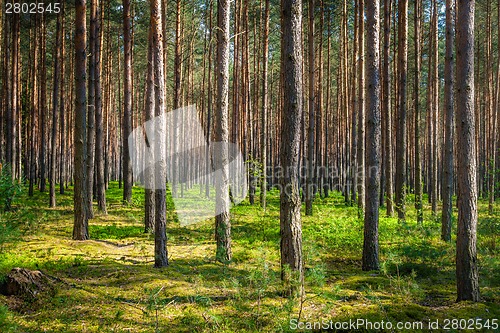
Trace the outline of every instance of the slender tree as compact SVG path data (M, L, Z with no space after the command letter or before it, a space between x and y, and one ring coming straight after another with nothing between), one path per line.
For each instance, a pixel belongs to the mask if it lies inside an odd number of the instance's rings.
M86 172L86 125L87 103L87 94L86 85L87 81L86 34L86 0L75 0L75 75L75 95L74 144L74 218L73 239L78 240L85 240L89 238L88 227Z
M154 185L155 183L153 166L154 156L154 151L151 146L149 150L150 155L146 154L144 182L145 186L145 232L153 232L155 229L155 198ZM147 75L146 88L145 122L153 119L155 112L155 100L154 69L153 62L154 64L153 33L154 33L151 27L153 26L153 15L150 15L150 24L149 35Z
M62 18L63 14L62 11L58 14L56 26L56 42L54 48L54 56L53 91L52 114L52 131L51 144L50 163L51 167L49 175L50 181L49 207L56 207L56 197L55 193L56 181L56 155L57 149L56 145L57 139L57 123L59 108L59 101L61 68L60 64L62 63L61 59L62 27Z
M392 216L394 212L393 203L394 199L393 194L393 156L392 151L393 147L392 122L391 97L391 91L390 62L390 46L391 24L391 14L392 0L384 0L384 43L383 49L384 53L383 58L383 86L382 111L384 116L385 142L384 150L385 156L385 173L386 207L386 212L387 216ZM416 5L420 1L415 1Z
M281 241L280 245L281 255L281 277L286 281L291 278L287 275L288 269L298 272L303 277L302 237L300 209L301 203L299 193L298 170L298 158L300 138L303 101L302 66L303 59L302 50L302 0L281 0L281 61L283 100L280 156L281 168L284 172L281 178L280 207L280 227Z
M229 175L228 164L228 148L227 144L229 140L228 116L229 96L229 46L230 41L229 37L230 27L230 4L229 0L218 0L218 13L217 54L217 117L215 133L216 141L221 143L220 160L220 174L216 179L216 210L221 213L217 215L215 220L215 236L217 245L216 254L216 259L221 262L225 263L230 262L232 258L231 239L231 233L229 189L228 179Z
M96 196L98 207L98 211L104 214L107 214L106 203L106 186L104 174L104 160L103 114L101 80L101 21L102 17L100 11L99 0L92 0L92 4L95 9L95 22L92 33L96 37L93 38L94 48L94 56L92 61L95 62L94 77L94 88L95 130L95 150Z
M453 182L454 162L454 71L454 20L455 0L446 0L446 46L445 69L445 89L444 93L445 101L445 136L444 163L442 184L443 194L442 225L442 229L441 238L445 241L451 241L452 209Z
M309 0L308 19L309 17L308 38L308 73L309 93L308 114L307 149L307 159L308 163L307 168L307 181L305 195L306 215L312 215L312 205L314 193L314 175L315 163L314 159L315 155L314 153L315 141L315 52L314 33L315 27L314 16L315 0Z
M123 183L123 202L130 202L132 195L132 168L128 144L128 138L132 130L132 42L131 38L132 33L131 24L131 5L130 0L123 0L123 29L124 51L124 76L123 99L122 138L122 161Z
M414 135L415 155L415 159L414 163L415 167L415 208L417 212L417 224L420 225L423 223L423 207L422 198L423 194L422 177L422 158L420 136L421 138L420 123L420 94L421 62L421 28L422 6L422 1L419 0L414 2L414 35L415 57L414 89Z
M263 25L264 29L262 35L263 40L262 53L262 85L261 126L261 163L262 167L260 199L261 207L265 209L266 207L267 181L267 147L268 143L267 128L268 100L268 66L269 44L269 31L270 9L270 0L265 0L264 24Z
M405 207L406 193L406 160L407 138L407 42L408 20L407 16L408 8L408 0L400 0L398 3L398 66L397 70L398 72L398 119L396 149L396 209L398 213L398 217L400 221L405 221L406 217Z
M166 143L166 123L164 117L155 125L155 144L154 155L158 162L155 167L155 262L154 266L158 268L169 266L167 246L166 223L166 159L165 153ZM163 56L164 56L162 27L161 22L161 7L160 0L150 0L151 15L151 26L153 37L154 82L155 88L154 94L155 96L155 116L160 117L164 116L165 110L165 88Z
M367 80L366 91L366 98L367 136L371 140L367 140L366 159L366 206L364 218L364 235L363 258L362 266L363 270L378 270L379 266L378 251L379 195L380 188L381 144L381 121L380 98L381 86L379 68L380 57L379 54L379 0L367 0L366 4L367 24L367 51L366 74Z
M457 133L457 163L458 195L457 199L458 213L456 256L457 301L467 300L479 301L479 291L476 240L478 214L477 207L476 162L475 132L474 93L474 22L475 0L457 0L457 15L457 41L456 45L457 55L456 89Z
M358 110L357 117L358 115L357 134L357 172L358 198L358 217L364 216L365 202L365 185L366 181L365 176L365 158L366 160L365 151L365 111L365 46L364 48L365 41L364 37L365 31L364 26L365 19L364 14L365 0L359 0L358 31L359 65L358 68L358 91L359 95L358 102Z

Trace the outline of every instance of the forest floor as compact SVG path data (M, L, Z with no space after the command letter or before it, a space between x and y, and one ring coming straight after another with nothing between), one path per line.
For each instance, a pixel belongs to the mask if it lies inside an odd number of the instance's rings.
M170 266L164 269L153 269L154 236L143 232L143 190L134 187L133 203L127 206L121 204L122 193L117 183L112 183L108 192L108 216L97 215L90 222L90 241L72 241L73 210L71 188L58 197L58 208L48 209L48 193L36 193L34 198L28 198L26 194L16 201L17 211L0 215L0 276L4 276L14 267L37 269L61 280L53 292L41 294L34 299L21 302L10 297L0 296L0 332L285 332L294 331L290 321L299 318L303 322L339 322L364 318L372 322L423 322L425 326L439 318L441 326L448 319L481 320L485 323L495 318L500 319L500 204L496 204L496 215L488 216L486 202L480 202L480 217L478 229L478 248L480 283L482 301L478 303L456 303L455 271L454 266L455 244L440 241L440 218L433 218L427 205L423 227L416 226L413 205L409 197L407 225L402 225L394 218L385 218L385 211L381 208L380 231L380 248L381 268L379 272L361 272L361 256L363 240L363 223L357 216L357 208L347 206L339 193L325 199L316 199L313 217L303 217L303 248L305 264L305 297L288 297L280 280L279 251L279 192L270 191L268 208L265 212L257 205L251 206L247 200L232 209L233 262L226 266L214 261L213 220L181 228L178 222L168 222L168 246ZM447 332L457 331L450 322ZM443 326L433 332L445 331Z

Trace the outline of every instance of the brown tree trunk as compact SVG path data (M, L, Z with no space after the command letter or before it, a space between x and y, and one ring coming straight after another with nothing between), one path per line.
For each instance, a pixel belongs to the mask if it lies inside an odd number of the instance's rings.
M458 0L457 5L457 29L457 74L456 78L457 132L457 160L458 196L457 200L458 210L458 220L456 254L457 301L465 300L479 301L479 291L476 240L478 214L477 207L476 160L474 98L474 23L475 1L471 0Z
M315 130L315 60L314 29L315 31L314 16L315 0L309 0L308 9L309 16L308 45L308 69L309 73L308 77L309 91L308 116L307 147L307 178L305 198L306 215L312 215L312 205L314 193L314 176L315 162L314 160Z
M454 38L455 28L454 24L455 0L446 0L446 46L445 69L445 90L444 94L445 100L445 140L444 163L442 184L443 192L442 227L441 238L445 241L451 241L452 213L452 203L454 171L454 80Z
M122 129L122 160L123 182L123 201L130 203L132 196L132 168L128 144L128 138L132 130L132 53L131 30L131 23L130 0L123 0L123 29L124 51L124 90Z
M155 228L155 196L154 185L155 183L153 166L154 156L154 152L153 147L149 146L149 153L145 154L146 162L144 175L145 193L145 232L154 232ZM145 113L144 117L146 122L154 118L155 108L155 103L154 68L153 64L154 60L153 37L153 31L151 27L153 24L153 16L151 16L150 23L149 35L147 75L146 86L146 98Z
M398 89L398 122L397 131L396 154L396 209L398 213L398 217L400 221L405 221L406 217L405 203L406 199L406 160L407 138L407 54L408 8L408 0L402 0L398 2Z
M56 197L55 193L56 181L56 159L57 125L57 121L59 109L60 80L61 72L61 68L60 64L64 61L61 57L61 45L63 36L62 33L62 22L63 14L61 10L57 17L56 30L56 41L54 51L54 62L53 85L52 119L52 135L51 139L50 170L50 186L49 207L56 207Z
M384 0L384 43L383 72L383 86L382 111L384 116L385 138L385 145L384 149L385 157L385 163L386 213L389 217L393 215L394 211L393 204L394 200L393 189L393 156L392 152L393 146L392 121L391 98L391 81L389 65L390 67L390 44L391 22L391 14L392 0ZM419 1L415 1L415 3L419 3Z
M222 212L216 216L215 227L215 234L217 246L216 253L216 259L222 263L226 263L230 262L232 258L231 239L230 206L228 176L228 148L226 144L229 140L228 118L229 118L228 106L229 88L229 56L230 4L229 0L218 0L217 67L217 117L215 135L216 142L221 142L220 161L221 163L220 174L216 179L216 211Z
M303 278L302 237L300 209L301 205L298 182L298 158L301 122L303 106L302 64L303 60L302 49L302 0L281 0L281 26L282 30L281 39L281 69L283 77L283 101L280 155L281 169L286 170L281 177L280 206L280 227L281 241L280 245L281 255L281 278L286 281L290 280L289 271L297 271Z
M415 54L414 92L414 127L415 135L414 139L415 147L415 208L417 212L417 224L420 225L423 223L423 209L422 198L423 194L422 183L422 162L420 121L420 102L421 54L421 28L422 6L422 1L418 0L415 1L414 32Z
M59 190L60 194L64 194L65 188L64 188L66 177L66 169L67 171L66 162L66 112L70 113L65 106L66 100L64 95L65 91L62 87L65 87L65 42L65 31L64 27L65 21L64 14L65 8L64 1L61 5L61 56L61 69L60 82L61 88L59 108L60 106L60 139L59 182Z
M364 218L364 240L362 261L362 269L366 271L379 269L379 256L378 233L379 211L380 174L381 156L381 123L380 94L381 88L379 68L379 0L367 0L366 6L367 20L367 58L366 69L367 83L366 90L367 101L366 105L367 127L367 136L371 140L367 140L366 159L366 206Z
M93 60L95 69L94 70L94 86L95 92L94 96L95 112L95 146L96 196L98 207L98 211L104 214L107 214L106 203L106 186L104 174L104 149L103 126L103 112L102 101L101 78L101 16L99 2L98 0L92 0L92 5L95 6L95 17L96 15L94 30L92 33L94 36L94 55Z
M359 67L358 65L358 91L359 95L358 104L358 110L357 117L358 115L357 142L357 173L356 171L358 190L358 217L364 216L365 204L365 157L365 95L365 67L364 26L364 12L365 0L359 0L359 10L361 15L358 15L359 20L358 27ZM378 194L376 196L378 199Z
M88 227L86 172L86 125L87 103L86 81L87 77L86 64L87 64L86 55L86 0L75 0L75 95L74 146L74 218L73 239L78 240L85 240L89 238Z
M166 133L166 125L164 120L159 122L155 127L154 148L154 155L158 162L155 167L155 262L154 266L158 268L169 266L167 246L166 223L166 162L165 157ZM151 27L153 34L153 46L155 97L155 116L158 117L164 116L165 110L165 88L163 56L164 56L162 27L161 22L161 5L158 0L150 0L151 16Z
M266 209L267 179L267 124L268 102L268 65L269 43L269 31L270 9L270 0L265 0L264 29L262 36L263 40L263 45L262 50L263 54L262 61L262 91L261 132L261 161L262 167L261 182L260 186L261 190L260 195L260 202L262 208Z

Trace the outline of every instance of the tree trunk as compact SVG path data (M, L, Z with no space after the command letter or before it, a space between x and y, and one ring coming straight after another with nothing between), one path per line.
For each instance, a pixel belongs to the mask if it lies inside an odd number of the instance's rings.
M55 193L56 181L56 159L57 125L57 117L59 109L60 80L61 72L61 63L64 61L61 57L61 44L63 36L61 31L63 14L62 10L57 17L56 30L56 41L54 51L53 97L52 108L52 127L51 148L50 163L51 167L50 172L50 191L49 207L56 207L56 197Z
M359 95L358 102L358 106L357 151L357 171L356 173L358 189L358 217L364 216L365 202L365 155L365 64L364 59L365 55L364 38L364 12L365 0L359 0L359 8L358 39L359 55L358 78L358 91ZM378 192L376 196L378 199Z
M60 106L60 144L59 179L59 190L60 194L64 194L65 188L64 188L66 177L66 169L67 171L66 162L66 112L69 113L65 105L66 101L64 94L65 92L64 86L65 86L65 41L65 31L64 27L65 21L64 14L65 8L64 1L61 5L61 56L61 68L60 83L61 87L59 108Z
M398 213L398 219L405 222L406 216L405 206L406 194L406 160L407 138L407 60L407 42L408 20L407 16L408 8L408 0L402 0L398 2L398 69L397 67L398 75L398 120L396 150L396 209Z
M215 134L216 142L221 143L220 160L220 174L216 179L216 210L221 213L216 216L215 227L215 234L217 246L216 253L216 259L222 263L226 263L230 262L232 258L231 239L231 234L229 190L228 178L229 174L228 165L228 150L227 143L229 139L228 121L229 115L228 109L229 85L229 58L230 8L230 4L229 0L218 0L217 59L217 117Z
M74 132L74 218L73 240L85 240L89 238L88 229L88 225L86 173L86 122L87 106L86 83L87 76L86 67L87 60L86 55L86 0L75 0L75 81L75 109Z
M166 136L166 124L164 120L158 122L155 128L155 144L154 155L158 162L155 166L155 266L157 268L169 266L167 246L166 223L166 158L165 154ZM165 86L163 56L164 56L162 27L161 22L161 7L160 0L151 0L150 4L151 12L151 28L153 32L154 79L155 89L155 113L156 117L164 117L165 109Z
M474 98L474 23L475 1L471 0L458 0L457 5L457 29L457 74L456 78L457 132L457 156L458 196L457 200L458 210L458 220L456 254L457 301L467 300L479 301L479 291L476 240L478 214L477 207L476 160Z
M393 190L393 153L392 155L393 144L392 125L391 94L390 61L390 44L391 22L391 14L392 0L384 0L384 40L383 81L383 86L382 111L384 116L385 138L385 144L384 151L385 155L386 207L386 213L390 218L394 212L393 203L394 199ZM420 1L415 1L416 5Z
M124 51L124 94L123 107L122 146L122 160L123 182L123 201L130 203L132 196L132 168L128 144L128 138L132 130L132 53L131 30L131 23L130 0L123 0L123 29Z
M380 93L381 89L379 67L379 4L378 0L367 0L366 6L367 20L367 61L366 65L367 85L366 89L367 93L366 113L367 119L367 136L371 140L367 140L366 159L366 206L364 218L364 234L363 257L362 268L366 271L379 269L379 260L378 255L379 251L378 238L379 206L380 176L381 154L381 124Z
M421 56L421 28L422 6L422 2L419 0L415 2L414 32L415 54L414 93L414 127L415 158L415 207L417 214L417 224L422 226L423 220L423 209L422 198L423 194L422 183L422 158L420 136L421 138L420 123L420 100Z
M282 29L281 40L281 61L283 80L283 101L280 155L281 169L285 171L281 177L280 206L280 229L281 241L280 245L281 259L281 278L286 281L290 279L288 275L289 270L298 272L303 278L302 237L300 209L301 205L298 182L298 158L303 101L302 66L303 61L302 48L302 0L281 0L281 25Z
M145 155L146 161L144 176L145 192L145 232L154 232L155 228L155 194L154 187L155 181L154 168L153 170L154 152L153 147L150 146L149 153ZM146 122L154 118L155 109L154 80L154 65L153 67L154 57L153 53L154 51L153 39L154 33L152 29L153 21L153 16L151 16L150 21L148 53L147 78L146 85L146 94L145 117Z
M445 69L445 115L446 119L445 124L445 147L443 175L443 197L442 222L442 229L441 238L445 241L451 241L452 213L452 207L454 160L454 73L455 75L454 66L454 35L455 31L454 22L455 0L446 0L446 46Z
M262 165L260 201L262 208L266 209L267 179L267 124L268 102L268 96L267 92L268 88L268 65L269 43L269 31L270 9L270 0L265 0L264 29L262 37L263 39L262 82L262 100L261 123L261 163Z
M308 119L308 129L307 133L308 137L307 142L307 159L308 163L307 168L307 178L305 202L306 210L306 215L312 215L312 205L314 193L314 172L315 164L314 158L315 118L315 53L314 32L315 28L314 19L314 14L315 0L309 0L308 9L309 16L308 47L308 65L309 74L308 78L309 88Z
M104 174L104 149L103 126L102 94L101 87L101 17L98 0L92 0L92 5L95 6L95 12L96 19L93 33L94 35L94 53L95 55L93 59L95 68L94 71L94 86L95 92L94 96L95 112L95 146L96 196L98 207L98 211L104 214L107 214L106 203L106 186Z

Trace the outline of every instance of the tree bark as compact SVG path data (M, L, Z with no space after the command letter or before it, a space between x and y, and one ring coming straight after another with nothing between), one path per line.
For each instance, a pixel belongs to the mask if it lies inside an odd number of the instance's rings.
M458 196L457 200L458 210L458 219L456 257L457 301L469 300L474 301L479 301L479 291L476 240L478 214L477 207L476 160L474 98L474 23L475 1L471 0L458 0L457 5L457 29L457 41L456 45L457 55L456 94L457 116L457 156Z
M306 210L306 215L312 215L312 205L314 193L314 173L315 163L314 159L315 155L314 153L315 137L315 53L314 32L315 28L314 19L314 14L315 0L309 0L308 9L309 16L308 47L308 78L309 88L308 119L307 158L308 163L307 168L307 178L305 202Z
M408 0L402 0L398 2L398 70L398 120L396 150L396 208L399 221L405 221L406 217L405 205L406 197L406 160L407 138L407 49L407 42L408 20L407 16L408 8Z
M267 124L268 102L268 96L267 92L268 88L268 66L269 44L269 31L270 9L270 0L265 0L264 27L263 35L262 36L263 40L262 75L262 100L261 123L261 163L262 167L261 182L260 186L261 190L260 195L260 202L262 208L266 209L267 179Z
M131 30L131 21L130 0L123 0L123 29L124 51L124 82L123 109L122 144L122 160L123 182L123 201L130 203L132 196L132 168L128 144L128 138L132 130L132 53Z
M87 63L86 52L86 0L75 0L75 95L74 143L74 218L73 239L78 240L85 240L89 238L88 227L86 172L86 125L87 103L87 93L86 89L87 73L86 67Z
M167 246L166 223L166 158L165 154L166 138L166 123L164 119L155 126L155 143L154 156L158 161L155 167L155 262L154 267L158 268L165 267L169 265ZM161 7L160 0L150 0L151 14L151 28L153 32L153 46L155 97L155 113L156 117L164 116L165 110L165 86L163 56L164 56L162 27L161 22Z
M226 263L230 262L232 258L231 239L231 233L229 188L228 179L229 175L228 164L228 149L227 144L229 140L228 118L229 118L228 106L229 90L229 62L230 4L229 0L218 0L218 13L217 54L217 117L215 134L216 140L221 145L220 158L220 174L216 179L216 209L221 213L216 216L215 227L215 236L217 245L216 254L216 259L222 263Z
M366 4L367 24L367 57L366 70L367 82L366 91L367 101L366 105L367 127L367 136L371 140L367 140L366 159L366 206L364 218L364 234L363 257L362 268L366 271L379 269L379 256L378 233L379 211L380 172L381 158L381 124L380 93L381 89L379 67L380 58L379 53L379 0L367 0Z
M443 241L451 241L452 213L452 203L454 171L454 80L454 37L455 29L454 24L455 0L446 0L446 46L445 69L445 90L444 94L445 100L445 115L446 119L445 124L445 146L443 176L443 182L442 186L443 190L442 228L441 237Z
M98 0L92 0L93 7L95 5L95 24L93 33L95 37L93 41L94 43L94 56L93 61L95 62L94 67L94 86L95 92L94 96L95 114L95 146L96 196L98 208L98 211L103 214L107 214L106 203L106 186L104 174L104 149L103 126L102 90L101 89L101 18L99 2Z
M415 207L417 214L417 224L422 226L423 220L423 209L422 198L423 194L422 183L422 162L420 120L420 94L421 62L421 28L422 6L422 1L417 0L413 3L415 4L414 28L415 57L414 90L414 121L415 131L414 135L415 151Z
M302 66L303 61L302 48L302 0L281 0L281 25L282 29L281 40L281 61L283 80L283 100L280 154L281 168L284 172L281 178L280 205L280 230L281 240L280 244L281 260L281 278L286 281L290 279L287 273L289 270L298 272L303 278L302 237L300 209L301 205L298 182L298 158L303 101Z

